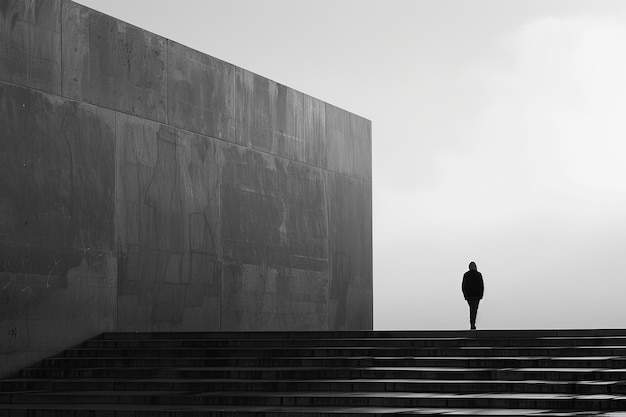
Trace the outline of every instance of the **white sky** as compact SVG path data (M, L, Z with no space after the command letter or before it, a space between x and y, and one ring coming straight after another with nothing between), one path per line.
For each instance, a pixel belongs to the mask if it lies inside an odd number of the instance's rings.
M478 328L626 328L626 2L617 0L179 0L82 0L78 2L373 120L374 284L374 328L379 329L467 329L467 308L460 291L461 277L473 259L485 278L486 293L479 310Z

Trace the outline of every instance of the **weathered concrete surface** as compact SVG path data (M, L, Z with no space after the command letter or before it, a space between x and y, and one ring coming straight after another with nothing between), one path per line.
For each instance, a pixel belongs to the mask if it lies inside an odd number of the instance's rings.
M326 270L327 234L327 221L323 174L321 170L302 164L243 148L224 144L222 148L222 162L223 166L221 194L224 257L229 260L237 260L248 263L290 267L318 271Z
M104 331L114 329L116 322L116 283L114 209L115 174L113 169L114 143L114 115L111 111L63 99L21 87L0 83L0 228L0 374L7 373L34 358L49 354Z
M118 178L117 201L118 230L119 330L157 331L162 330L219 330L221 281L219 191L219 145L215 140L131 116L117 114L117 170Z
M62 9L63 63L63 95L82 101L140 116L147 119L165 122L166 116L167 85L166 78L167 56L167 40L156 35L69 1L64 1Z
M234 66L169 40L168 45L168 81L169 85L168 110L168 120L171 125L213 137L233 141L235 136L234 119Z
M326 103L325 112L328 170L364 180L371 183L372 179L371 163L372 159L371 148L371 122L365 119L334 106Z
M266 265L251 265L234 262L225 264L224 271L223 320L221 329L225 331L264 330L328 330L328 273L287 268L273 268Z
M0 79L21 85L57 94L61 93L61 0L33 0L29 1L9 0L1 0L0 5Z
M323 171L317 168L243 148L225 144L222 148L222 179L221 196L222 232L225 265L222 329L227 330L327 329L328 302L328 220Z
M0 4L0 282L0 375L101 331L302 330L372 329L371 122L285 86L66 0L3 0Z
M310 164L319 167L327 168L327 150L325 138L325 106L323 102L248 71L238 68L236 75L237 97L237 143L275 155Z
M330 328L336 330L371 329L373 325L372 232L372 194L371 183L334 173L328 173L328 190L330 233L330 254L331 272L330 295Z

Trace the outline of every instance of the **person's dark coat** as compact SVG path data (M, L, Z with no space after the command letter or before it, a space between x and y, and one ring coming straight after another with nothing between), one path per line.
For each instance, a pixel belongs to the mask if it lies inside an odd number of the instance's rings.
M465 299L473 298L477 298L482 299L484 292L484 285L483 281L482 274L476 270L469 270L464 274L462 284L462 291Z

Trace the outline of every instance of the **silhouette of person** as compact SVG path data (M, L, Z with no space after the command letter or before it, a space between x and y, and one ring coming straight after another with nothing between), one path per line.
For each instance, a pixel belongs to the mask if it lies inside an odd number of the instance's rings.
M479 303L483 297L484 291L484 284L482 274L477 269L476 262L470 262L468 271L463 275L462 286L462 292L469 306L470 314L470 325L472 330L476 330L476 320Z

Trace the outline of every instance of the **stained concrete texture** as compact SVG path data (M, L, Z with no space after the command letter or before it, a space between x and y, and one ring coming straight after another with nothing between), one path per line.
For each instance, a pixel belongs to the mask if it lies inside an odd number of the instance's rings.
M63 49L62 53L63 73L63 95L82 101L140 116L150 120L165 121L167 92L166 74L167 60L167 43L166 39L80 5L64 0L62 10L62 21Z
M0 202L0 332L2 343L0 354L0 374L8 371L22 359L51 353L106 330L114 329L116 321L116 283L114 209L115 174L113 168L114 142L114 115L111 111L79 103L21 87L0 83L0 193L3 197Z
M280 84L67 0L5 0L0 3L0 275L0 375L103 331L322 330L372 328L371 123L365 119Z
M371 163L372 159L371 148L371 122L340 108L326 104L325 109L325 118L328 165L328 170L364 180L371 183L372 179Z
M222 232L225 265L222 307L222 328L230 330L328 329L328 223L323 171L309 166L247 149L228 145L223 147L222 156L223 169L221 194Z
M246 264L267 265L271 267L285 267L315 271L327 270L327 219L323 172L319 169L243 148L223 145L222 162L223 166L221 196L224 258L231 261L236 260Z
M372 233L372 184L339 174L328 173L328 200L329 212L331 280L330 287L330 310L329 325L332 330L363 329L372 329L373 321Z
M224 269L224 288L222 308L222 329L232 331L257 330L326 330L328 326L328 273L289 268L273 268L266 265L243 264L237 263L226 263Z
M310 164L319 167L327 167L327 151L324 128L325 103L268 79L239 68L236 74L237 98L237 143L275 155Z
M169 40L168 45L168 82L169 86L168 109L168 120L171 125L217 138L234 141L235 132L234 121L234 77L235 67L229 64Z
M61 93L61 0L33 0L29 1L9 0L1 0L0 5L0 80L6 81L40 90L57 94Z
M118 185L117 193L119 281L119 330L220 330L220 309L221 275L219 213L219 144L215 140L135 117L118 114L116 131L118 143L117 161Z

